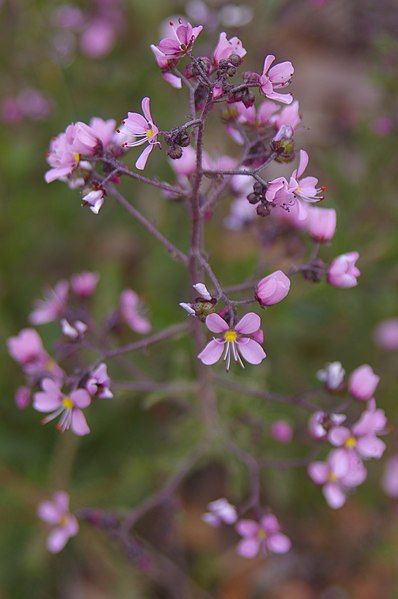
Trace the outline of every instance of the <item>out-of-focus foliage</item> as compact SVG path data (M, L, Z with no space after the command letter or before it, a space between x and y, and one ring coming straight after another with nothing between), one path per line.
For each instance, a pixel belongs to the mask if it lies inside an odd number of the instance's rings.
M247 68L259 69L267 51L294 62L296 71L293 91L299 100L305 122L296 144L310 150L314 171L328 186L328 204L338 210L338 230L325 258L358 248L362 275L359 286L350 292L297 282L287 300L263 315L268 360L261 372L251 369L244 374L265 387L287 393L313 385L316 371L326 362L339 359L348 371L367 361L382 378L378 398L392 423L397 422L397 354L384 354L372 343L372 329L384 317L398 316L398 218L396 186L398 67L397 41L398 11L394 1L360 2L345 0L247 1L255 18L238 32L251 57ZM3 124L0 128L1 257L0 326L2 340L25 326L33 298L40 296L43 286L85 268L102 274L96 308L99 315L111 309L124 285L136 289L146 300L155 329L184 319L177 303L186 297L189 289L179 266L165 260L163 252L109 200L97 218L79 206L78 194L58 183L44 184L45 154L49 139L73 120L87 121L93 115L120 120L128 110L136 110L143 95L150 96L156 121L167 129L183 119L183 91L172 90L160 77L148 45L159 37L159 24L172 14L184 14L185 3L168 0L127 0L121 4L123 19L113 50L98 61L79 52L64 62L54 53L52 14L58 3L4 0L0 5L0 96L13 95L25 87L35 87L51 98L52 112L45 120ZM16 410L12 396L20 376L2 345L0 365L3 395L0 410L0 595L6 597L119 597L158 596L146 587L145 576L136 570L103 535L84 527L61 556L51 557L45 552L43 530L35 516L37 502L54 489L70 487L73 505L128 508L157 488L161 477L191 447L197 433L195 417L184 408L193 398L143 397L126 393L91 414L92 435L80 441L39 425L37 413ZM225 597L249 597L254 584L268 597L317 597L320 590L335 589L335 597L393 597L398 593L397 560L398 521L396 507L383 496L379 486L380 464L371 469L368 481L340 512L332 513L302 471L265 472L266 500L279 511L295 547L282 569L257 563L244 565L223 545L199 520L206 502L224 493L239 498L245 487L245 477L238 464L222 467L216 462L190 479L183 494L183 513L177 528L188 552L190 574L203 588L216 589ZM209 226L207 242L216 263L223 264L224 283L235 282L254 269L256 248L249 236L225 231L218 216ZM228 416L236 439L244 441L250 433L244 423L247 407L265 423L256 448L260 455L270 447L268 423L282 415L299 429L305 421L298 411L258 403L245 396L231 403L227 392L220 393L220 410ZM187 236L183 214L145 186L123 184L125 191L182 248ZM157 348L137 360L139 366L163 380L188 379L192 374L192 355L185 341L178 341L172 354ZM281 456L306 455L305 434L299 433L294 444L278 450ZM149 171L165 179L172 177L167 161L159 154L150 162ZM205 142L221 152L236 152L230 140L209 133ZM264 274L279 262L279 246L264 250ZM384 135L375 132L375 119L385 115L392 119L392 131ZM50 325L42 328L44 342L50 345L56 334ZM392 451L398 447L394 430L388 442ZM149 534L156 538L156 522L148 522ZM209 35L200 42L206 46L215 42Z

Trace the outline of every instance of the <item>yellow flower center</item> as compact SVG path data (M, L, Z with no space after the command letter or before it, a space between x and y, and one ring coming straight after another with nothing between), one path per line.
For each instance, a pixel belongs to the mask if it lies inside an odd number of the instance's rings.
M145 134L147 139L151 139L152 138L154 134L153 135L153 131L150 127L149 129L147 129Z
M267 535L267 533L262 529L260 529L257 533L257 537L261 540L262 540L266 539Z
M68 522L67 516L65 515L61 517L58 522L58 525L62 527L66 526Z
M224 333L224 338L228 343L232 343L236 341L237 335L237 333L233 330L229 330Z
M71 399L70 398L65 396L62 400L62 406L66 409L72 409L74 405Z
M75 153L77 152L73 153L73 157L75 164L76 167L79 162L80 158L80 157L79 153Z
M357 442L355 438L356 437L350 436L345 440L344 445L345 447L349 449L353 448L356 446Z
M328 474L328 482L334 483L337 479L336 475L334 473L330 471Z

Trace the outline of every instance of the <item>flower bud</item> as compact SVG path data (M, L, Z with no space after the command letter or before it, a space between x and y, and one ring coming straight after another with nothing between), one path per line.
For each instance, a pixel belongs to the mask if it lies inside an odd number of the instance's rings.
M280 443L285 444L289 443L292 439L293 435L293 431L291 425L287 422L283 420L279 420L272 423L271 428L271 435L274 440Z
M334 235L336 227L336 211L333 209L322 208L322 207L309 206L307 209L308 213L306 224L307 230L314 241L321 243L331 240Z
M348 382L348 391L353 398L363 401L367 401L372 398L380 379L380 377L376 375L371 367L365 364L359 367L351 373Z
M173 160L181 159L183 152L182 148L178 145L169 146L169 147L167 151L167 155Z
M259 194L253 192L249 194L248 193L247 200L248 200L250 204L257 204L260 200L261 199Z
M359 257L359 253L354 251L336 257L331 263L327 272L327 282L331 285L338 288L349 288L357 286L357 279L360 275L360 271L355 265L355 264Z
M290 289L290 280L282 271L278 270L259 281L255 288L255 297L256 299L262 307L274 305L284 299L287 295Z
M326 364L325 368L318 371L316 375L318 380L324 383L326 388L331 391L338 390L342 385L344 379L345 371L342 366L340 362L336 361L331 363Z

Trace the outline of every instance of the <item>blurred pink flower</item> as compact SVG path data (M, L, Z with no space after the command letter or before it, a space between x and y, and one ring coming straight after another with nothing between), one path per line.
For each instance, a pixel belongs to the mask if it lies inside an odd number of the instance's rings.
M69 288L68 281L62 280L55 285L54 289L49 289L45 295L44 299L36 301L34 310L29 314L29 319L32 324L37 325L48 323L58 319L64 311L66 306Z
M16 390L14 398L15 403L18 409L22 410L26 408L30 403L31 399L31 393L29 388L21 386Z
M290 443L293 437L293 430L290 424L284 420L276 420L271 425L271 435L274 440L280 443L285 444Z
M290 280L282 271L278 270L263 278L256 284L255 291L255 298L263 308L265 306L270 306L280 302L286 297L290 289Z
M90 395L93 397L101 399L113 399L113 394L110 389L111 380L108 375L107 368L105 363L101 363L91 374L86 384L86 388Z
M264 557L269 553L283 554L289 551L291 547L291 543L288 537L280 532L280 527L275 515L269 514L262 518L259 522L247 519L241 520L236 524L236 530L243 538L237 546L237 553L241 556L247 558L254 558L259 552Z
M348 380L348 391L352 397L359 400L366 401L370 400L373 396L378 384L381 378L375 374L371 366L364 364L359 367L352 372Z
M378 324L374 331L373 336L376 343L380 348L387 350L398 350L398 318L391 318L383 321Z
M224 319L217 314L211 314L206 317L206 326L211 332L218 333L222 333L222 338L213 338L200 353L197 357L206 365L211 365L217 362L221 357L224 352L227 370L229 370L231 357L243 367L244 367L241 356L248 362L252 364L259 364L267 356L259 343L253 339L253 335L259 331L261 323L260 318L257 314L252 312L243 316L234 328L230 328Z
M40 412L49 413L49 415L42 420L42 424L46 424L59 416L60 418L57 428L62 432L70 428L75 434L80 436L88 434L90 430L88 426L82 410L90 405L91 399L88 393L85 389L76 389L66 396L61 390L61 383L47 378L41 382L42 391L34 393L33 404L34 409Z
M78 530L78 523L76 517L69 512L69 496L66 492L60 491L53 494L52 500L41 502L38 507L38 517L52 527L52 529L47 539L47 549L52 553L57 553L62 550L69 539L77 534Z
M220 499L210 502L207 507L208 511L202 516L202 520L208 524L213 527L219 527L222 523L228 524L232 524L236 522L237 518L237 513L236 508L232 505L224 498L220 498Z
M96 137L102 144L102 145L105 150L111 145L115 138L115 133L116 121L113 119L104 120L104 119L97 117L93 117L90 121L89 125L91 129Z
M86 56L93 59L101 58L110 52L116 40L116 31L114 25L106 20L105 18L100 17L92 20L81 36L80 41L80 45L81 49Z
M341 362L335 361L337 362L327 363L323 369L319 370L316 375L318 380L324 383L326 388L331 391L338 390L342 385L344 379L345 371L342 366Z
M144 97L141 104L144 116L138 113L133 113L129 112L120 129L120 133L123 147L133 147L148 143L148 145L141 154L137 160L135 165L137 169L142 170L144 169L149 155L153 149L155 145L160 145L157 139L159 130L153 122L150 110L150 98Z
M398 455L394 455L386 461L385 467L382 479L382 487L385 493L390 497L394 498L394 499L398 498Z
M385 448L385 443L376 436L384 432L387 422L384 411L376 408L374 400L368 402L368 408L363 412L359 420L350 429L343 426L339 426L332 429L328 434L328 438L332 445L345 448L354 451L361 457L365 459L372 458L379 458L383 455Z
M319 243L323 243L331 240L334 235L336 227L336 211L333 209L324 208L315 206L309 206L307 209L307 214L306 227L313 240Z
M70 281L72 292L76 295L81 298L85 298L89 297L94 294L99 280L99 274L86 271L72 276Z
M294 70L292 63L287 61L270 67L275 60L275 55L268 55L265 59L263 67L263 72L260 78L260 88L263 94L270 99L278 101L289 105L293 100L292 94L281 94L275 91L275 89L285 88L290 83Z
M336 427L341 425L346 419L346 415L342 414L327 413L323 411L315 411L311 416L308 423L308 430L311 437L318 440L326 439L331 430Z
M329 266L327 273L327 282L331 285L338 288L351 288L356 286L358 282L357 279L361 274L359 270L356 266L356 262L359 257L359 253L355 251L338 256L334 259Z
M346 498L346 491L359 485L366 479L366 470L359 458L353 454L342 449L338 449L330 452L326 462L317 461L310 464L308 468L308 473L311 479L317 484L323 486L323 494L329 506L334 509L338 509L344 505Z
M145 334L151 331L151 325L148 319L145 318L141 313L141 307L138 295L133 290L127 289L121 293L119 302L121 319L134 331L141 334Z
M278 131L282 126L290 128L294 132L296 128L297 128L301 121L301 117L299 111L299 101L293 101L290 105L283 107L281 111L276 115L271 116L270 121Z

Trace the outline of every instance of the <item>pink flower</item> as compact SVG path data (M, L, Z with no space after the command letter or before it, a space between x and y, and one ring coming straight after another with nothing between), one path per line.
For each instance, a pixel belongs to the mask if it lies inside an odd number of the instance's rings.
M310 417L308 425L309 434L310 434L312 438L319 440L326 439L331 430L341 424L346 420L346 416L342 414L327 413L323 411L317 411Z
M317 461L310 464L308 468L308 473L311 479L317 484L323 486L323 494L329 506L334 509L338 509L344 505L346 498L346 491L359 485L366 479L366 471L360 459L351 452L341 449L331 451L326 462Z
M80 158L79 153L74 150L71 142L71 138L74 125L69 125L65 132L61 133L56 137L51 140L48 154L47 155L47 162L52 168L46 172L45 177L46 182L49 183L55 180L70 176L79 163Z
M110 52L114 44L116 37L115 27L104 18L95 18L92 21L83 33L80 39L80 46L83 53L89 58L96 59L103 57Z
M355 251L338 256L334 259L329 266L327 274L327 282L331 285L338 288L351 288L357 285L357 279L361 274L359 270L355 265L359 257L359 253Z
M66 306L69 287L68 281L62 280L55 285L54 289L49 289L43 300L38 300L35 304L35 308L29 316L29 319L32 324L37 325L48 323L58 319L64 311Z
M26 374L35 377L39 377L44 374L52 376L54 378L62 378L63 374L61 369L50 357L43 347L41 339L37 332L33 329L22 329L18 335L7 340L7 346L9 354L15 361L19 363Z
M372 398L380 380L380 377L375 374L371 366L364 364L353 371L350 376L348 382L348 393L356 399L364 401L368 401Z
M16 405L19 410L23 410L24 409L29 405L31 400L31 396L30 389L27 387L20 387L16 390L14 400Z
M319 243L330 241L334 235L336 227L336 210L324 208L321 207L312 206L308 207L308 211L306 223L306 227L313 240Z
M104 120L104 119L97 117L93 117L90 121L89 125L96 137L100 141L102 145L105 150L112 144L115 138L115 133L116 121L113 119Z
M260 88L263 94L271 100L275 100L289 105L293 99L291 94L281 94L273 90L283 88L289 84L294 72L294 69L291 62L283 62L271 67L272 64L275 60L275 56L269 54L265 59L263 68L263 72L260 78Z
M260 551L263 558L269 553L283 554L289 551L291 547L291 543L288 537L280 532L280 527L278 521L274 515L268 514L262 518L259 522L247 519L241 520L236 524L236 530L243 538L237 546L237 553L241 556L247 558L254 558Z
M148 333L151 329L151 323L144 317L143 317L140 311L140 301L138 296L133 290L126 289L121 293L119 305L120 307L120 314L123 321L135 332L142 334Z
M174 160L169 160L170 165L176 175L179 179L188 177L193 174L196 170L196 151L190 145L182 149L182 155L180 159Z
M302 201L296 197L287 181L284 177L279 177L268 182L265 194L265 199L276 207L288 212L291 217L300 221L304 221L307 217L307 210Z
M72 276L70 281L72 290L74 294L81 298L85 298L89 297L94 294L99 280L99 274L86 271Z
M211 314L206 317L206 326L211 332L218 333L222 333L222 338L213 338L200 353L197 357L206 365L211 365L217 362L224 352L224 360L226 360L227 370L229 370L232 355L235 362L239 362L242 367L244 367L241 356L248 362L252 364L259 364L267 356L259 343L252 338L255 333L258 333L261 324L260 317L256 314L252 312L242 317L234 328L230 328L224 319L217 314Z
M170 32L170 37L165 38L160 41L157 47L160 52L166 57L170 59L178 59L185 55L189 51L191 50L196 39L204 27L200 26L194 27L189 23L184 24L180 18L179 23L176 27L173 22L169 22Z
M343 426L339 426L332 429L328 434L328 438L332 445L355 451L359 456L365 459L372 458L380 458L384 452L385 448L385 443L376 435L384 432L387 422L384 411L376 408L374 400L368 401L368 408L362 414L359 420L353 425L351 429Z
M208 511L202 516L202 520L208 524L213 527L219 527L223 523L228 524L232 524L236 522L237 518L237 512L235 507L228 502L225 498L223 498L210 502L207 507Z
M282 271L278 270L265 277L258 282L255 288L255 297L256 299L262 307L273 305L283 300L289 292L290 288L290 280Z
M98 214L104 202L104 191L101 189L93 189L85 193L82 197L82 205L88 207L94 214Z
M161 70L161 74L164 80L176 89L181 89L182 85L182 81L180 77L174 74L169 71L175 64L177 60L167 58L159 49L158 47L153 44L150 46L155 58L157 65Z
M316 375L318 380L324 383L327 389L333 391L338 390L342 385L344 379L345 371L342 366L341 362L335 361L337 362L327 363L324 369L318 371Z
M236 103L237 115L236 119L238 123L248 125L255 127L261 127L269 124L272 120L272 116L278 109L278 105L269 101L263 101L257 109L255 106L246 107L242 102Z
M50 525L52 529L47 539L47 549L52 553L57 553L62 550L69 539L77 534L78 530L78 523L76 517L69 512L69 496L66 492L60 491L53 494L51 501L45 501L39 504L38 509L38 517L43 521Z
M375 328L373 336L375 341L379 347L385 350L398 350L398 318L391 318L393 319L384 320Z
M148 158L155 145L160 145L157 139L159 129L153 122L150 110L150 98L144 97L141 104L144 116L138 113L133 113L129 112L127 117L123 122L120 132L123 139L123 147L133 147L148 143L148 145L143 151L137 160L135 165L137 169L142 170L144 169Z
M23 367L28 366L32 366L39 364L46 360L47 354L42 344L42 341L38 333L33 329L23 329L16 337L10 337L7 341L7 345L8 351L12 358Z
M45 424L60 416L60 419L57 428L62 432L70 428L75 434L80 436L88 434L90 430L88 426L82 410L90 405L91 401L89 394L85 389L79 389L72 391L67 397L61 390L61 383L47 378L41 382L42 391L34 394L33 403L34 409L40 412L48 413L50 414L41 421Z
M101 399L113 399L113 394L110 389L111 381L107 373L107 368L105 363L101 363L91 374L86 384L86 388L89 394L93 397Z
M382 479L382 487L385 493L390 497L394 498L394 499L398 498L398 455L395 455L388 459L385 465L385 468Z
M280 443L285 444L290 443L293 437L293 430L290 424L283 420L279 420L272 423L271 428L271 435L274 440Z
M318 179L310 176L302 178L302 176L308 164L309 158L307 152L300 150L299 163L298 168L294 170L290 178L289 185L289 189L295 196L297 198L309 203L316 202L323 199L322 193L324 189L316 187L318 183Z
M270 120L273 125L278 130L283 126L289 128L294 132L296 128L297 128L301 121L301 117L299 113L299 102L294 100L289 106L285 106L277 115L272 116Z
M218 43L213 53L213 63L217 68L221 60L228 60L232 54L239 56L241 59L246 55L246 51L243 47L241 40L237 37L233 37L228 39L225 32L221 32L220 34Z

